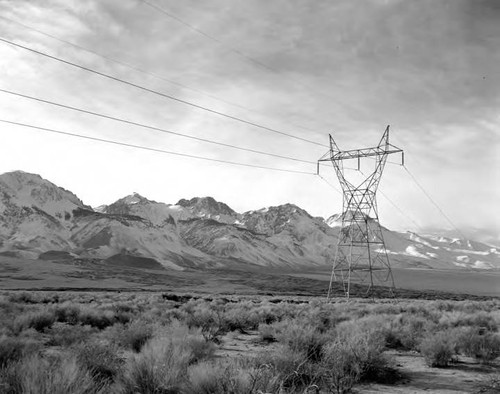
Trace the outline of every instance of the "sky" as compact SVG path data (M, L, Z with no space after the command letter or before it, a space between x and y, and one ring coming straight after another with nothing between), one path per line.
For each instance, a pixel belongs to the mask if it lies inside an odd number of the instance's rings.
M391 128L390 141L405 151L405 166L441 210L432 203L400 164L400 156L392 155L383 173L378 200L380 222L393 230L458 229L469 238L500 239L500 3L495 0L314 0L185 0L181 2L172 0L0 0L0 38L31 48L220 113L301 138L293 138L172 100L68 65L0 41L0 88L188 135L306 161L300 162L219 146L112 121L0 92L0 119L94 137L214 159L303 172L307 174L244 167L141 150L1 123L0 173L17 170L35 173L73 192L90 206L106 205L135 191L150 199L173 204L182 198L211 196L240 212L287 203L296 204L315 216L327 217L342 210L341 189L331 166L321 166L321 177L315 176L316 162L327 150L330 133L342 150L376 146L388 124ZM373 170L373 160L365 159L360 163L364 174ZM351 169L345 174L358 180L362 175Z

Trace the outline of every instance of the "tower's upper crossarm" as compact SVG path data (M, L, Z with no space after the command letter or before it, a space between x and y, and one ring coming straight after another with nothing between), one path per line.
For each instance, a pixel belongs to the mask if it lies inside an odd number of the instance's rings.
M330 151L330 155L327 157L323 157L318 161L344 160L349 159L354 159L373 156L378 156L396 153L402 153L403 150L395 146L389 144L386 146L380 146L369 148L351 150L341 151Z

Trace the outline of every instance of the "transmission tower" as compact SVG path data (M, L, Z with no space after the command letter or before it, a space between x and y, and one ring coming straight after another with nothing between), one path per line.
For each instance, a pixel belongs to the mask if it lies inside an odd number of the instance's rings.
M392 293L394 289L394 281L379 219L376 198L376 192L389 154L401 153L401 164L404 164L404 154L403 150L389 143L389 127L388 125L377 147L341 151L330 134L330 150L318 160L318 175L320 162L331 161L343 191L343 208L341 218L342 222L339 235L336 255L333 265L328 294L329 299L331 295L333 282L337 281L342 283L345 296L349 298L352 283L361 284L367 286L367 295L373 295L373 285L387 285ZM361 158L375 158L375 164L373 172L369 175L363 174L364 180L357 186L346 179L344 168L344 162L351 160L357 160L357 171L361 169Z

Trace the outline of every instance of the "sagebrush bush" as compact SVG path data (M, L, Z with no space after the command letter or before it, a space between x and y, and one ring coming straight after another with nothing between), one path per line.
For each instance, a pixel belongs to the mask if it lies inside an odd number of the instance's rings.
M187 370L188 366L213 357L214 349L214 344L205 340L200 329L196 330L191 329L185 324L174 322L170 326L154 332L153 337L143 346L142 350L127 361L120 384L121 392L126 394L145 393L157 393L178 392L186 382Z
M226 332L226 324L224 320L222 311L219 309L212 309L209 303L202 301L190 301L185 306L184 310L186 313L184 320L187 325L191 328L200 328L203 335L206 340L217 342L220 336Z
M235 388L235 382L232 378L231 370L230 366L211 362L202 362L197 364L190 366L188 370L188 381L186 385L190 393L197 394L210 394L221 393L219 394L233 393Z
M480 328L484 329L488 331L494 332L498 331L498 325L493 315L487 312L482 311L470 315L466 317L462 323L464 325Z
M10 364L28 355L36 352L41 346L39 343L28 339L13 337L15 338L7 337L2 337L0 340L0 368L5 368Z
M425 318L411 315L401 314L392 320L390 325L386 334L386 342L388 347L392 348L408 350L418 350L421 342L427 333L429 331L433 331L433 324L426 319Z
M120 372L124 361L117 354L117 349L106 343L88 343L75 348L75 354L78 362L87 369L96 382L103 385L107 385L113 382Z
M115 314L111 311L105 311L97 309L82 308L79 315L78 320L82 325L89 325L97 328L101 330L116 323Z
M23 291L24 292L12 292L9 296L8 298L9 302L16 303L20 303L33 304L38 303L38 300L34 293L27 292Z
M153 335L153 325L140 321L136 320L126 325L120 324L111 327L109 334L111 341L127 349L130 349L138 353L144 345Z
M49 337L48 344L52 346L69 346L87 341L91 338L90 337L98 331L97 329L87 325L86 326L78 325L70 325L66 323L62 323L56 322L48 329L44 331Z
M466 312L453 310L442 315L439 321L440 326L444 329L451 327L468 327L494 332L498 331L498 324L493 315L493 314L483 311Z
M482 363L490 363L500 356L500 337L498 334L489 332L481 333L476 329L472 328L463 332L459 339L460 341L459 349L466 355L470 357L473 357L478 361Z
M182 346L171 341L159 338L154 338L146 344L140 353L128 360L121 383L121 388L120 392L134 394L138 392L143 393L160 393L175 392L181 389L187 369L193 356L191 351L188 347Z
M13 325L14 331L17 333L29 328L32 328L40 332L47 328L51 327L56 320L55 316L54 311L50 310L39 310L41 311L28 312L21 315L15 318Z
M282 315L278 312L278 308L266 302L262 302L259 307L255 311L255 315L258 323L271 324L282 319Z
M23 313L27 307L26 305L22 304L15 303L8 301L5 296L4 299L0 301L0 315L4 317L4 318L0 320L0 327L6 327L11 325L9 320L15 316L17 316Z
M133 313L137 311L137 306L129 303L121 302L117 302L112 305L113 309L118 313L122 312L123 313Z
M250 361L243 361L232 363L217 360L215 361L206 361L190 366L188 370L188 380L185 387L185 392L195 394L237 394L272 393L279 392L284 386L279 374L276 374L272 367L268 365L262 365L256 366Z
M238 330L240 331L251 330L257 328L260 318L255 311L246 309L232 307L224 313L224 327L226 331L234 331Z
M358 371L358 379L363 381L372 382L384 382L396 380L395 371L386 355L383 354L386 342L386 333L379 317L369 317L361 319L356 322L345 322L338 325L335 331L336 336L334 343L339 342L347 348L343 350L340 346L341 351L346 352L350 352L354 358L353 360L346 356L341 361L350 362L354 360L356 365L352 367L352 371Z
M441 331L424 338L420 345L420 352L424 357L428 365L432 367L447 367L454 359L455 352L454 351L454 345L450 338L450 333L445 331Z
M262 352L254 361L254 365L258 368L264 368L268 374L274 377L275 379L267 383L271 384L273 382L279 385L280 389L287 393L293 393L297 391L302 391L306 388L311 385L320 383L321 379L321 370L318 365L309 360L305 354L299 351L290 349L287 345L279 345L271 352Z
M334 392L341 394L349 392L352 388L360 379L362 371L361 364L358 360L348 344L338 339L335 340L324 348L323 363L322 362L324 376L328 378L328 385L331 385Z
M53 359L47 359L37 355L33 355L21 360L0 372L0 379L2 387L2 393L10 394L89 394L104 393L103 387L96 383L92 378L88 371L80 366L74 357L61 359L57 358Z
M80 316L81 310L80 306L69 302L59 305L55 309L55 315L58 322L66 323L72 325L77 325L80 321Z
M285 320L273 325L276 329L275 337L277 341L284 344L289 347L292 351L304 354L304 357L314 362L320 360L323 347L326 342L326 337L317 331L315 327L312 325L296 321Z

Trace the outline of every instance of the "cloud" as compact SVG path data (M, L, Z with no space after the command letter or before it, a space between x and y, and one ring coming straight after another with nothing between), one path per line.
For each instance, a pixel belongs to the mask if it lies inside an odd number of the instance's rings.
M498 109L500 102L500 12L497 1L444 0L402 1L366 0L361 2L343 1L198 1L149 0L217 40L212 40L136 0L77 1L54 0L35 3L28 1L2 2L0 10L3 15L194 89L194 91L119 65L0 19L2 36L147 87L220 111L325 144L331 132L342 149L376 145L387 124L392 124L391 141L405 149L408 166L460 226L500 228L491 218L500 197L498 178L500 139ZM56 179L95 206L135 190L157 200L170 202L186 196L212 194L240 210L287 202L302 205L314 215L328 215L341 209L340 196L317 179L299 176L211 164L51 137L29 136L35 143L19 147L22 133L19 128L7 128L7 144L11 152L0 171L12 170L12 165ZM137 121L228 143L314 161L327 149L283 137L205 112L0 44L1 74L9 89ZM258 156L150 132L0 95L0 102L10 117L96 136L221 159L283 168L315 171L315 166ZM382 184L385 193L425 225L447 225L404 173L388 166ZM402 218L381 198L382 221L400 228ZM70 168L61 169L60 160L70 160ZM324 175L336 183L333 171ZM58 161L49 160L54 155L61 155ZM48 155L38 152L41 145Z

